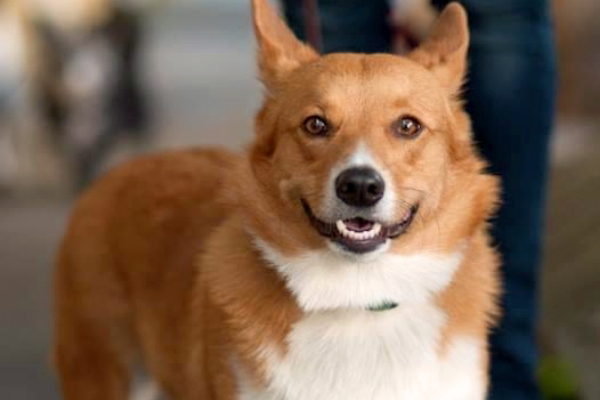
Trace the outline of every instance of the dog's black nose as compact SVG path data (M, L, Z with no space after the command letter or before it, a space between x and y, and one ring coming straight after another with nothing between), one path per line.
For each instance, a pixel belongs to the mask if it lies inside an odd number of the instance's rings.
M354 167L346 170L339 174L335 181L335 185L337 196L345 203L351 206L360 207L366 207L375 205L383 196L385 188L385 184L383 179L379 173L372 168L368 167Z

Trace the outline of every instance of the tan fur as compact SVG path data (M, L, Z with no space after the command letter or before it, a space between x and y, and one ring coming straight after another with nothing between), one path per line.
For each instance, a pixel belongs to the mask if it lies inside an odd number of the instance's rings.
M321 57L297 41L264 0L253 0L254 24L259 44L259 67L267 90L264 104L256 119L256 136L247 153L240 157L221 150L181 151L145 157L120 167L95 184L78 202L57 259L56 284L55 358L66 400L126 399L131 364L139 355L148 370L172 399L235 400L235 363L244 367L256 384L265 383L265 367L256 351L269 345L285 355L287 335L302 313L278 273L266 264L254 243L253 232L288 257L325 246L325 241L311 226L299 202L304 199L317 211L322 204L328 171L363 142L391 173L401 199L398 214L402 216L407 204L420 203L419 213L410 230L392 243L392 252L411 255L424 249L446 253L465 248L465 258L451 285L436 300L449 316L440 350L456 335L468 334L484 342L496 311L498 259L490 246L486 221L495 208L498 195L498 181L482 171L486 167L471 145L469 120L457 98L463 78L468 37L464 10L456 4L448 6L429 41L406 59L390 55L335 54ZM417 116L426 127L419 139L410 141L393 135L391 124L402 114ZM333 127L328 138L309 138L301 129L303 119L316 113L325 115ZM485 359L488 349L480 349Z
M57 28L68 31L73 31L87 29L91 26L99 25L110 17L113 7L114 2L110 0L20 0L30 14L51 24Z

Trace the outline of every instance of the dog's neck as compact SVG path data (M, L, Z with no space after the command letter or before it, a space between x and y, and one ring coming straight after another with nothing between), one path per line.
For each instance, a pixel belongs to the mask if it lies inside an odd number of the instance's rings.
M435 295L443 291L451 282L463 259L465 245L461 245L455 252L447 254L431 252L407 255L395 254L388 251L371 258L364 259L343 255L327 248L305 252L296 256L284 256L268 243L253 234L254 242L267 265L275 269L293 295L300 308L306 312L314 312L349 309L378 311L393 308L397 305L411 305L429 302Z

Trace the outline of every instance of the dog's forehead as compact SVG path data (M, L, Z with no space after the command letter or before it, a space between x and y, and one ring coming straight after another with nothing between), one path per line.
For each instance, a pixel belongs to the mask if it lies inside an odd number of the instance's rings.
M336 105L342 103L347 106L353 102L360 106L381 107L409 102L413 102L415 106L423 105L429 108L442 104L444 97L443 91L433 74L414 62L399 56L383 54L366 55L362 54L343 53L324 56L306 71L305 87L316 95L323 104Z

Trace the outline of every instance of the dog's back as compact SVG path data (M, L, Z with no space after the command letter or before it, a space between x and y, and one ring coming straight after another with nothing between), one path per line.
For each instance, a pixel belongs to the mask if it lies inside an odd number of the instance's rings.
M237 157L227 152L215 150L197 150L148 156L124 165L109 174L85 193L77 204L58 256L55 283L56 302L55 361L61 376L64 393L83 393L67 385L86 387L86 399L127 398L130 366L138 350L144 354L144 363L154 377L164 385L178 386L183 375L178 355L183 344L183 318L195 272L194 258L211 231L226 215L227 207L220 194L237 162ZM105 369L100 365L108 365L117 373L100 377L112 393L97 393L94 384ZM91 370L71 369L85 358Z

